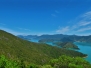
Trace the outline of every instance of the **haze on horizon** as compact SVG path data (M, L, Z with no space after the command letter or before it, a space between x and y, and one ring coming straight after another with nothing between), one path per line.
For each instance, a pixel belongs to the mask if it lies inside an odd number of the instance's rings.
M75 35L73 34L78 35L91 35L91 0L0 0L0 29L3 30L4 30L11 33L15 35L34 35L51 34L60 34Z

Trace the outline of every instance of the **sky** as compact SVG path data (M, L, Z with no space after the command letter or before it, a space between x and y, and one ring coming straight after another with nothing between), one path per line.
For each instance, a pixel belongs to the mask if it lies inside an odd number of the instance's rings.
M61 34L74 35L72 34L79 35L91 35L91 0L0 0L0 29L3 30L4 30L11 33L15 35L34 35L51 34Z

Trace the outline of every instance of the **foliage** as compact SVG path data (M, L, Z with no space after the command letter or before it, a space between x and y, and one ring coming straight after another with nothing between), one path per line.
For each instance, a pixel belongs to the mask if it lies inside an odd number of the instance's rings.
M46 44L38 43L34 43L29 41L23 40L19 38L18 37L6 32L2 30L0 30L0 55L2 55L2 54L6 56L7 58L19 61L19 60L23 60L25 64L32 63L30 62L37 64L41 64L42 65L48 63L49 60L53 58L57 58L62 55L65 55L75 57L80 56L78 57L83 57L87 56L87 55L76 51L63 49L64 48L60 48L53 46L51 46Z
M65 55L60 56L58 59L54 59L50 60L50 62L45 65L38 65L33 63L26 65L28 64L26 64L22 61L23 62L19 61L21 62L9 59L6 59L4 55L3 54L0 58L0 68L91 68L91 64L82 58L80 57L73 58Z
M66 56L67 55L63 55L61 56L57 59L53 59L50 61L50 65L55 68L91 68L91 64L82 58L80 57L75 57L77 58Z
M20 68L17 62L16 61L8 60L5 58L6 57L2 55L0 58L0 68Z

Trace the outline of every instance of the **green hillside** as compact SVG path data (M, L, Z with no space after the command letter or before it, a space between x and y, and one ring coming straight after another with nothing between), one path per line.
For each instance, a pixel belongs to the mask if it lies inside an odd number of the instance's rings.
M52 43L60 47L64 48L68 48L69 50L69 48L74 49L79 49L78 46L70 42L54 42L56 43Z
M54 58L58 58L59 56L64 55L75 57L77 56L82 57L88 56L86 54L82 54L82 53L70 50L68 50L56 47L51 46L46 44L38 43L34 43L29 41L23 40L13 35L2 30L0 30L0 55L5 55L6 57L11 59L21 61L19 60L24 60L26 64L27 63L30 63L43 64L47 63L50 59Z
M48 60L50 61L46 64L42 65L38 65L33 63L27 64L24 63L24 61L20 61L20 62L8 59L3 55L1 56L0 57L0 68L91 68L91 64L87 61L84 59L80 57L74 57L76 58L72 57L74 58L64 55L63 55L56 59L54 59Z

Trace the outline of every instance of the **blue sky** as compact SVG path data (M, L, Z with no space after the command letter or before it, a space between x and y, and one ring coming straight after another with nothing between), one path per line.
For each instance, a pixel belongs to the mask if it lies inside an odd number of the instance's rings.
M31 34L37 35L46 34L69 34L73 35L71 34L82 35L91 35L91 0L0 0L0 29L4 30L11 33L15 35L20 35L20 34L24 35Z

